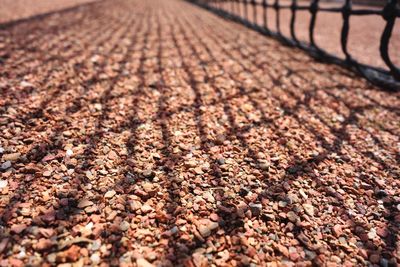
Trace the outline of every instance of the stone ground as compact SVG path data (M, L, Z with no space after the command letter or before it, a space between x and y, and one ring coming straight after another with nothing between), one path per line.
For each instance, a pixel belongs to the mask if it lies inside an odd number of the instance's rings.
M0 266L42 265L81 266L180 266L397 266L400 262L399 226L400 222L400 143L400 94L381 91L360 78L337 66L317 62L301 51L283 46L242 26L229 22L186 2L175 0L164 1L116 0L95 3L0 30L0 172Z
M4 23L21 19L24 19L29 17L46 13L74 7L80 4L92 2L97 0L56 0L58 1L50 0L37 0L33 2L30 0L0 0L0 6L2 7L0 10L0 23Z

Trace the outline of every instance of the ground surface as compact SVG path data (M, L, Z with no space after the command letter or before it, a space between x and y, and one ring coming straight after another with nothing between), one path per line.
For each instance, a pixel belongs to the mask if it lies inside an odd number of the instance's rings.
M0 7L1 5L0 14L0 23L8 22L33 16L45 13L72 7L76 6L80 4L92 2L96 0L39 0L34 1L30 0L0 0Z
M0 149L1 157L0 244L1 266L11 266L71 263L75 266L105 264L117 265L206 266L249 266L306 265L346 266L374 264L384 266L396 266L399 262L400 185L399 176L400 95L380 91L341 68L316 62L300 51L285 47L274 41L182 1L162 1L118 0L101 2L65 13L15 25L0 32L0 91Z

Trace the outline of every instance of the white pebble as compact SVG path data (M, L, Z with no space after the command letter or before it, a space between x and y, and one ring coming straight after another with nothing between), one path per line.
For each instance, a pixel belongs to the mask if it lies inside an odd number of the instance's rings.
M8 181L6 180L0 180L0 189L2 189L6 187L7 187L8 183Z
M66 155L70 157L73 155L73 151L70 149L69 148L66 152Z
M31 83L26 81L22 81L20 84L21 87L24 88L28 88L33 87L35 86Z
M98 264L100 261L101 260L99 254L97 253L95 253L91 255L90 260L91 260L93 264Z

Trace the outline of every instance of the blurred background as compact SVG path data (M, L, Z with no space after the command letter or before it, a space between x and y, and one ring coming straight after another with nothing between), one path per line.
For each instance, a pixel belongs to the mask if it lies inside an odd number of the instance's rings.
M373 66L388 69L381 58L379 50L380 39L385 26L387 22L379 15L352 15L350 18L350 29L348 43L348 49L353 58L362 63ZM315 32L315 40L317 45L321 48L339 57L344 58L340 43L341 30L343 21L341 13L335 13L318 11ZM296 11L296 20L295 29L297 38L302 41L309 43L309 24L311 15L308 10ZM395 25L389 47L389 53L393 62L398 66L400 65L400 22L397 18ZM388 1L382 0L353 0L353 9L373 9L380 10ZM279 11L280 27L280 31L285 37L290 37L290 29L291 9L283 9ZM267 24L269 29L277 32L276 21L277 14L273 8L268 8L267 13ZM253 12L253 7L249 5L248 13L250 21L263 25L263 7L259 6L256 11L256 21L254 21ZM319 7L342 7L346 0L320 0ZM235 8L237 15L244 16L244 9L243 4ZM309 5L311 0L298 0L298 5ZM290 5L292 0L279 0L279 4L284 5ZM229 11L232 9L231 1L224 4ZM276 0L267 0L271 5ZM261 4L263 0L256 0L256 2Z
M98 0L0 0L0 23L3 23L24 18L53 11L75 6L83 3L92 2Z
M350 16L350 28L348 48L351 55L358 61L365 64L386 69L388 69L381 58L379 50L380 38L386 23L382 17L377 15L368 15L364 16ZM63 9L86 3L101 0L0 0L0 23L3 23L49 12ZM340 13L318 12L315 33L315 40L317 45L321 48L337 56L344 58L340 43L340 36L342 24L342 16ZM306 10L297 12L296 26L295 26L297 38L302 41L309 42L308 30L310 18L310 12ZM396 20L395 26L389 48L389 53L393 62L400 67L400 21ZM384 0L353 0L353 9L380 9L388 2ZM282 34L288 37L290 36L290 30L289 25L291 16L291 12L288 8L279 12L280 26L280 30ZM277 13L270 7L267 13L267 23L270 30L277 31L276 24ZM320 7L340 7L344 4L345 0L320 0ZM261 6L258 6L256 12L257 16L256 19L258 24L263 24L263 10ZM239 5L235 9L237 15L244 14L243 4ZM292 0L280 0L279 3L285 5L290 5ZM310 4L310 0L299 0L298 3L302 5ZM252 6L249 10L250 19L254 22ZM224 5L231 11L231 2L227 1ZM272 3L276 0L267 0L268 3ZM263 0L255 0L260 4Z

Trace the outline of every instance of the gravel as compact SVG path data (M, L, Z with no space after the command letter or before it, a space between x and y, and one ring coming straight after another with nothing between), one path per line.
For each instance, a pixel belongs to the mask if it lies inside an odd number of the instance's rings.
M3 6L0 10L0 23L3 23L21 19L50 12L58 11L67 8L75 7L85 3L89 3L98 0L59 0L55 1L51 0L44 0L38 1L33 4L30 0L0 0L0 6Z
M1 155L0 202L0 264L6 266L45 265L206 266L326 265L333 266L366 266L374 264L399 265L400 261L397 243L400 220L399 115L400 95L378 90L365 81L339 67L315 61L301 51L289 48L236 24L221 19L184 1L160 1L119 0L99 2L89 7L0 30L0 57L7 58L0 69L1 98L0 103L0 145L4 150ZM23 80L33 86L20 86Z

